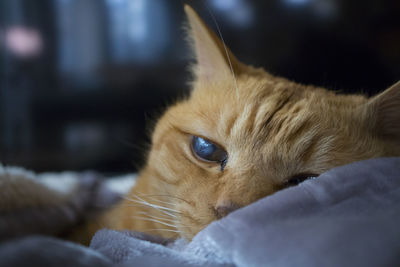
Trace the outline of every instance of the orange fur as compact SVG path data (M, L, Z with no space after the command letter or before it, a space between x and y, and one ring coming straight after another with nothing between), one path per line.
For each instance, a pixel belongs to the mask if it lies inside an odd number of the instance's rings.
M158 234L167 237L182 236L189 239L211 222L219 218L215 208L219 205L242 207L283 188L286 180L299 173L321 173L337 166L369 158L388 156L400 156L400 82L377 96L369 99L362 95L339 95L322 88L297 84L283 78L275 77L262 70L241 64L216 36L205 25L192 9L186 5L185 10L189 19L193 47L198 63L193 69L195 77L191 96L169 108L156 125L152 138L152 145L146 165L141 173L137 184L125 200L103 218L106 224L115 229L129 229ZM218 163L200 161L191 150L190 139L193 135L206 138L223 147L228 152L228 160L225 168L222 172ZM167 208L150 207L140 204L143 200ZM232 69L227 58L228 53Z

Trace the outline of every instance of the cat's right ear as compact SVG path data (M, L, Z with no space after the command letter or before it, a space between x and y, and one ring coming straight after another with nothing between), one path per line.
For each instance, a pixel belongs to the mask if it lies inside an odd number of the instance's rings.
M367 112L369 121L373 122L373 126L376 132L380 135L388 138L392 138L400 142L400 81L399 81L381 93L371 98L367 103Z
M225 78L230 79L234 75L238 75L242 67L242 65L220 39L215 34L212 30L210 30L194 10L189 5L185 5L184 9L188 19L189 25L189 29L188 33L191 44L194 51L197 63L193 69L196 79L214 82Z

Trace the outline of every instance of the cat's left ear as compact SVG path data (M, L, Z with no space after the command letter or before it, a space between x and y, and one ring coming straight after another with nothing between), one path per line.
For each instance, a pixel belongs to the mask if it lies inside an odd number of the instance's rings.
M390 138L394 138L400 141L400 81L399 81L381 93L373 97L368 101L367 106L368 116L374 123L374 127L378 134L382 136Z
M197 64L194 68L194 73L197 79L211 81L217 81L223 78L231 78L233 74L238 76L243 66L243 64L239 62L231 52L215 34L212 30L210 30L194 10L189 6L185 4L185 12L188 18L190 28L189 31L189 35L196 58Z

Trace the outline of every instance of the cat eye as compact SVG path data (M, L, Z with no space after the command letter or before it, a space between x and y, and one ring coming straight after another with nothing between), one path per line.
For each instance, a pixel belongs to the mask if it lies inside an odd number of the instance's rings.
M198 158L204 161L211 162L217 162L221 164L221 171L223 170L226 164L227 158L227 153L224 149L212 142L206 139L197 136L193 136L191 142L191 147L193 152L196 156Z
M285 186L294 186L299 184L309 179L313 179L319 176L319 175L311 173L302 173L293 176L285 181Z

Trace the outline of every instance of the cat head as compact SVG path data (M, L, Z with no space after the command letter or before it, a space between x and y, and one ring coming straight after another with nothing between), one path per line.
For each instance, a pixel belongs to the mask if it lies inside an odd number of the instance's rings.
M362 95L339 95L322 88L298 84L269 74L262 69L252 67L239 62L231 52L190 7L186 6L185 11L189 19L191 42L197 63L193 68L194 78L190 97L170 107L157 124L152 137L152 147L145 170L152 178L152 186L161 193L181 199L173 203L174 209L180 212L175 224L184 237L190 239L209 223L226 215L232 210L249 204L263 197L300 182L310 176L315 176L333 167L359 160L377 157L400 155L400 83L396 84L379 95L369 99Z

